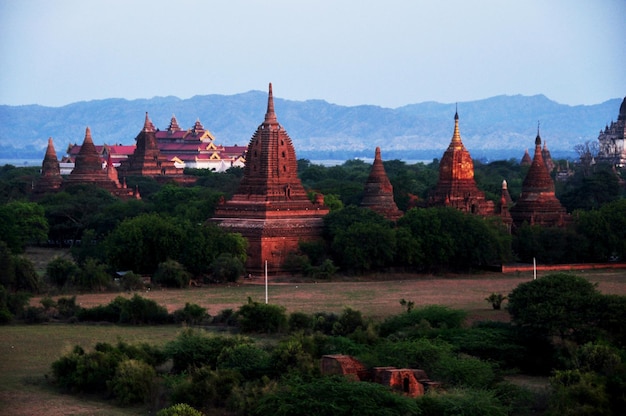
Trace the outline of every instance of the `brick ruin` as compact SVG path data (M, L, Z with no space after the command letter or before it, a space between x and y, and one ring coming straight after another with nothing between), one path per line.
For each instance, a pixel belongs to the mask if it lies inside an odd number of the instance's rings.
M303 241L311 241L321 239L323 228L323 217L330 211L323 203L323 195L317 195L315 202L311 202L297 174L297 159L292 141L286 131L278 122L274 109L272 86L270 82L267 107L264 122L260 124L249 142L244 174L238 189L231 199L218 205L212 220L228 231L242 234L248 241L248 258L245 266L249 273L262 274L266 263L268 272L272 273L284 271L283 264L289 254L298 250L298 242Z
M440 388L440 383L430 380L425 372L420 369L411 369L391 367L376 367L369 369L362 363L350 355L324 355L320 361L320 370L323 375L342 375L353 381L358 381L373 382L384 385L390 388L394 391L412 397L418 397L423 395L427 390Z

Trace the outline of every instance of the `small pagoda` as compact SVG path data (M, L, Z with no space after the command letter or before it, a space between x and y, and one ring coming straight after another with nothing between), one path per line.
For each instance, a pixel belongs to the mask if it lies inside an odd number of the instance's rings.
M459 118L457 110L454 117L455 124L452 139L440 162L438 182L434 191L429 197L428 206L443 206L452 207L465 212L486 216L495 214L495 202L485 199L485 193L478 189L474 177L474 167L472 158L462 142L459 130Z
M139 198L139 194L131 189L127 189L125 185L120 184L116 169L112 163L103 163L93 141L90 129L87 126L84 140L79 152L76 157L75 162L75 166L71 173L63 181L62 188L77 184L92 184L108 191L113 195L122 198Z
M297 159L292 141L284 128L278 123L274 108L272 86L270 82L265 120L259 126L249 142L247 159L242 180L236 193L231 199L217 206L212 220L228 231L242 234L249 241L246 266L248 273L259 274L264 272L266 265L268 273L276 273L284 270L283 264L289 254L297 251L299 242L321 239L323 228L323 217L330 211L323 203L323 195L317 195L315 203L310 201L300 180L297 175Z
M60 189L63 181L60 171L60 166L53 143L53 140L50 136L45 155L42 164L41 175L36 184L34 190L34 194L39 195L51 192L55 192Z
M532 163L522 185L522 194L510 210L510 214L513 220L514 227L518 228L525 222L530 225L553 226L565 226L569 221L569 217L565 209L555 195L555 187L554 182L549 173L542 155L541 138L538 130L535 142L535 148Z
M119 172L123 177L132 176L145 176L152 177L158 180L166 178L182 177L183 173L183 168L176 168L174 162L169 160L161 154L157 143L156 134L156 129L146 112L144 124L142 129L135 139L136 143L136 147L133 153L127 159L122 161L119 167Z
M380 147L376 147L375 152L375 156L371 171L365 185L364 194L361 204L361 206L372 210L392 221L396 221L404 214L398 208L394 200L393 193L393 188L389 180L383 165Z

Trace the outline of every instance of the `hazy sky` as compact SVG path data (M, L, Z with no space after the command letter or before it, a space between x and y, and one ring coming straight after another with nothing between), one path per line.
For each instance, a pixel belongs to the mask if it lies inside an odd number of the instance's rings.
M626 0L303 0L0 0L0 105L37 104L59 106L78 101L118 97L130 99L172 95L182 98L207 94L234 94L254 90L265 90L272 81L276 97L295 100L322 99L341 105L373 104L391 108L424 101L459 102L504 94L543 95L564 104L594 104L626 95Z

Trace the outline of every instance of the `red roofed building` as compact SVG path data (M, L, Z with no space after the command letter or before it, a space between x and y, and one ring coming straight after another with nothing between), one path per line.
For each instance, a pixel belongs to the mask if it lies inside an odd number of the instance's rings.
M323 197L319 196L314 204L309 200L300 180L297 175L297 159L291 139L283 127L278 123L274 109L272 87L270 83L267 108L264 121L252 136L248 146L247 160L239 187L232 199L217 206L212 220L228 231L242 234L249 241L247 265L248 272L262 273L266 264L269 273L283 271L283 264L289 254L298 250L298 242L321 239L323 228L322 217L330 211L323 203Z
M394 200L393 192L393 188L386 174L382 161L380 148L376 146L375 153L375 157L370 174L365 185L364 194L361 204L362 207L368 208L378 213L391 221L396 221L404 214L398 208Z

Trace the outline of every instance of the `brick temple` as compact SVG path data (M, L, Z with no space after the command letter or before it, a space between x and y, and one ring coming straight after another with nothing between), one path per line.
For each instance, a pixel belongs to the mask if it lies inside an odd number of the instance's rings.
M53 139L49 138L45 155L42 164L41 174L35 186L33 191L35 195L41 195L50 192L54 192L60 189L63 181L60 171L60 166L53 143Z
M510 211L514 226L519 227L525 222L531 225L552 226L565 226L569 221L569 217L565 209L555 195L555 187L554 182L548 171L543 156L541 144L541 138L538 130L535 142L535 149L532 163L522 185L522 193Z
M145 176L157 179L170 179L183 176L183 169L175 167L174 162L169 160L161 153L157 144L156 134L156 130L147 113L146 114L143 128L135 138L136 143L136 147L132 155L120 163L119 170L121 176Z
M94 144L89 126L87 127L84 140L80 151L76 157L75 166L71 173L64 178L61 188L65 188L72 185L79 184L91 184L108 191L114 196L122 198L139 198L139 194L131 189L127 189L125 185L119 182L117 170L112 163L107 163L103 166L100 156Z
M494 202L486 199L484 192L478 189L474 177L474 164L469 152L463 144L459 130L459 118L457 110L454 117L454 129L451 141L440 162L438 182L435 189L429 198L428 205L452 207L465 212L486 216L495 214L495 206Z
M235 195L229 200L218 205L212 220L228 231L242 234L249 242L246 266L248 273L262 274L267 261L267 271L273 273L283 271L283 263L289 254L298 250L298 242L321 239L323 228L323 217L330 211L323 203L323 196L318 195L315 203L310 201L297 174L297 159L292 141L285 129L278 123L274 108L272 86L270 82L266 114L263 123L258 126L249 143L243 178Z
M364 194L361 204L361 206L372 210L392 221L396 221L404 214L398 208L394 200L393 192L393 188L389 180L383 165L380 147L376 147L374 161L368 178L365 185Z

